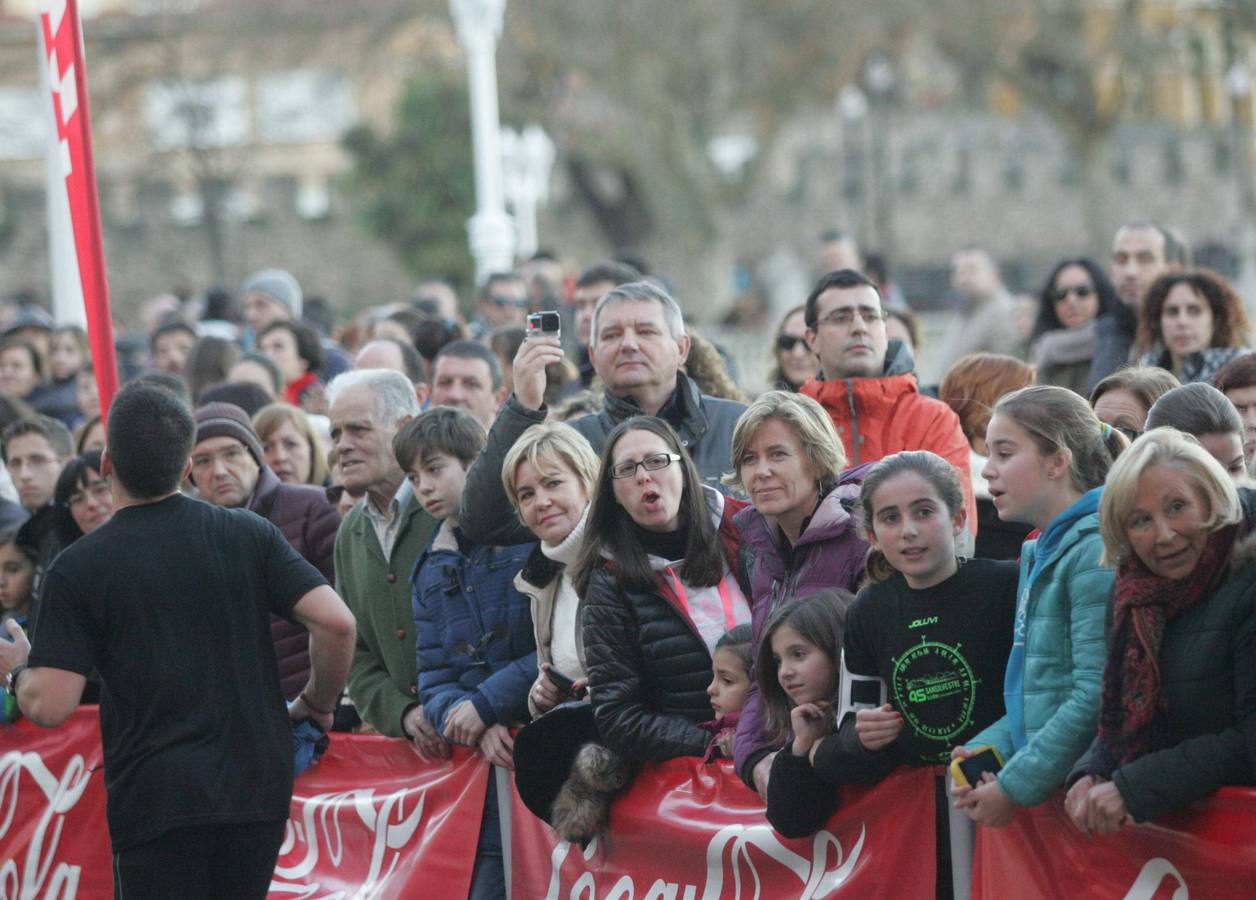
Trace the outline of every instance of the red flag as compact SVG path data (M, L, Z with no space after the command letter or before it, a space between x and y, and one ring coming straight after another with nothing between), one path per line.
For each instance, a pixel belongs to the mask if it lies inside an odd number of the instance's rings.
M54 113L56 150L49 164L61 166L58 176L64 179L86 315L87 327L103 416L118 388L118 379L92 147L84 53L77 0L42 0L40 16L40 32Z

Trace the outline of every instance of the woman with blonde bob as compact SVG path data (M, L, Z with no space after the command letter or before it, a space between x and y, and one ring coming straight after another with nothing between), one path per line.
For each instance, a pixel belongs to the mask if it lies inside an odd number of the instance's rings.
M1107 561L1117 567L1114 591L1114 623L1105 667L1097 738L1072 772L1066 807L1075 825L1086 834L1111 835L1129 821L1144 822L1185 807L1224 785L1251 785L1255 779L1248 751L1256 734L1256 565L1252 565L1252 544L1238 492L1222 467L1194 438L1170 428L1157 428L1140 437L1112 466L1100 507L1100 527Z
M515 588L530 598L539 673L528 695L528 705L535 718L587 686L578 625L579 600L567 567L576 560L583 543L590 497L597 478L599 460L585 437L564 423L543 423L528 428L505 455L501 482L522 523L541 542L514 580ZM555 671L573 682L569 689L549 676Z
M325 486L328 481L327 451L322 440L314 429L308 415L300 408L284 403L274 403L261 408L253 417L253 425L262 443L265 461L283 483Z
M724 481L747 494L752 504L733 517L742 534L738 561L750 593L754 647L758 649L765 623L778 607L827 589L838 588L855 593L863 579L868 545L858 533L851 511L858 505L859 483L867 465L842 473L847 463L843 446L826 411L812 397L785 391L769 391L760 396L739 418L731 440L734 471ZM745 782L764 794L774 752L782 742L769 731L757 687L752 687L740 717L734 748L735 765Z

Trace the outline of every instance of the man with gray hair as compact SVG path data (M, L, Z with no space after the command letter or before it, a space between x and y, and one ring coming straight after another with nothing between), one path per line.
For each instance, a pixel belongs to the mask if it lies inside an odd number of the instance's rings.
M339 375L329 386L331 438L347 491L367 494L343 519L336 540L334 556L337 591L359 620L356 647L347 682L349 694L363 720L382 735L411 738L423 756L447 752L444 741L424 720L418 699L416 649L409 578L416 561L428 543L438 523L418 504L392 449L392 440L401 425L421 411L412 382L400 372L382 369L361 369Z
M732 432L746 405L701 394L697 384L681 371L691 346L677 301L653 282L638 280L607 291L596 304L591 326L589 355L605 387L603 410L569 421L600 454L611 431L620 423L636 415L655 415L667 421L677 432L707 484L722 490L720 478L731 469ZM469 471L460 523L464 532L476 543L501 544L515 522L501 483L501 466L506 452L528 426L545 420L547 413L543 400L546 366L564 359L558 338L537 334L526 339L514 361L514 391L495 418L485 449ZM483 498L497 498L490 504Z

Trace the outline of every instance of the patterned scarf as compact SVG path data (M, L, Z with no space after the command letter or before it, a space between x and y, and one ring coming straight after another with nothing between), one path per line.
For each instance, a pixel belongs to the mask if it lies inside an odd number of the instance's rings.
M1089 774L1108 778L1116 768L1153 750L1153 719L1165 700L1161 694L1160 652L1165 624L1209 597L1229 572L1226 564L1239 529L1235 524L1211 533L1195 569L1183 579L1169 580L1151 573L1136 555L1120 566L1116 575L1113 632L1103 680L1102 703L1099 720L1099 741L1088 768Z

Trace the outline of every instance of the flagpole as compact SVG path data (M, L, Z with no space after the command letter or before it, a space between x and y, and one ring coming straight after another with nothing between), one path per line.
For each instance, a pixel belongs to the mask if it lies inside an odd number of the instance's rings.
M65 184L94 368L103 417L118 388L118 377L91 134L84 47L77 0L42 0L39 16L58 142L53 164L59 159Z

